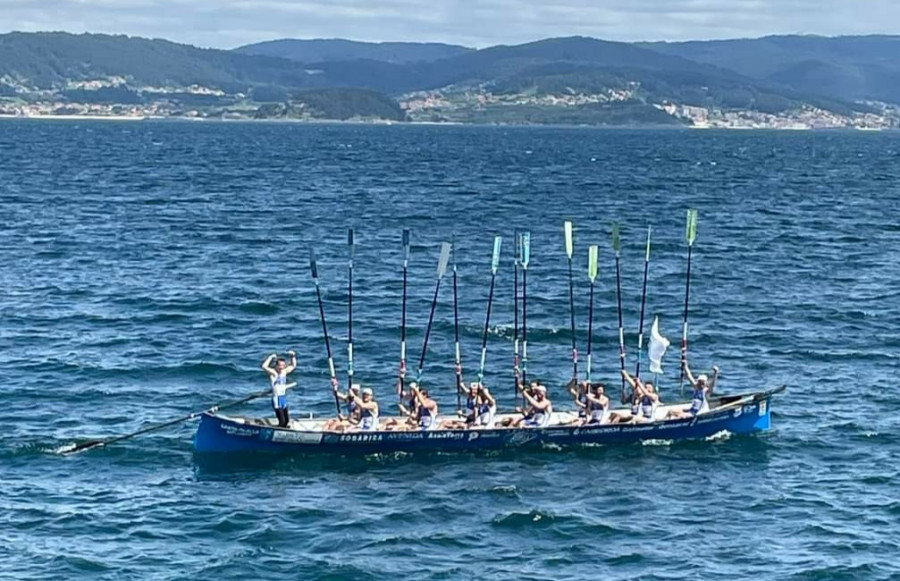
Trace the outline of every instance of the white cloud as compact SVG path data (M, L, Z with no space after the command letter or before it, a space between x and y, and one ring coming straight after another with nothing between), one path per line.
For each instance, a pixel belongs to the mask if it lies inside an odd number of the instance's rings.
M674 40L741 37L794 33L833 35L900 32L900 2L889 0L653 0L97 0L0 0L0 31L68 30L74 32L105 32L164 38L205 46L226 48L257 41L282 37L338 37L376 41L384 40L441 41L477 46L518 43L553 36L585 35L614 40Z

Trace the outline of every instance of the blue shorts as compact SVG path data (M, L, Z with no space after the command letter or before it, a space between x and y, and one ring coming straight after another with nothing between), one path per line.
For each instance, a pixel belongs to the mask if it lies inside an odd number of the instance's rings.
M278 396L273 396L273 409L286 409L287 407L286 399L286 395L282 395Z

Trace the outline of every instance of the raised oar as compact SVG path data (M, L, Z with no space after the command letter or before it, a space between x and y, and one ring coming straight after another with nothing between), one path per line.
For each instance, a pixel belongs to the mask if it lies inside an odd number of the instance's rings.
M522 269L523 275L522 298L522 334L523 338L522 351L522 384L527 383L527 363L528 359L527 354L527 273L530 260L530 232L522 232Z
M349 259L348 266L348 343L347 347L348 357L348 386L352 386L354 381L353 346L353 262L355 245L353 228L349 228L348 233ZM348 399L348 409L350 402Z
M688 246L685 297L685 301L683 317L683 329L681 351L681 355L682 363L681 368L680 383L681 395L684 396L684 386L685 364L687 353L688 321L689 298L692 254L692 248L696 235L698 214L696 209L687 209L686 232L686 238Z
M461 409L461 398L462 378L461 355L460 351L459 334L458 302L457 275L457 267L455 247L455 239L451 244L453 263L453 297L454 319L455 353L455 362L457 405L457 409Z
M451 248L451 244L445 242L442 244L437 271L437 278L427 326L421 354L417 370L417 381L420 381L424 367L426 353L439 293L441 282L445 274L449 260Z
M643 339L643 330L647 290L650 254L650 244L652 227L648 227L647 239L645 257L645 265L643 278L642 297L640 315L638 343L638 356L635 377L640 378L640 371L642 359Z
M484 377L486 358L486 347L490 321L492 302L494 292L496 276L499 266L502 237L496 235L494 239L491 267L491 279L488 298L483 336L480 362L480 366L478 374L478 381L481 382Z
M625 360L626 355L625 348L623 317L621 293L620 264L620 228L618 223L613 223L612 230L612 242L615 255L616 289L618 312L619 338L619 357L621 370L625 370L626 365ZM621 399L623 403L626 401L626 381L623 375L621 379L622 391Z
M406 356L406 325L407 303L407 281L408 267L410 252L410 230L405 228L402 232L402 243L404 256L402 270L402 303L401 326L401 348L398 393L398 399L402 400L405 378L407 369Z
M590 282L588 334L586 360L586 378L588 383L591 383L592 367L592 350L593 318L594 292L595 281L598 273L598 245L591 245L589 248L589 255L588 274Z
M333 393L337 411L340 416L340 402L337 393L338 382L335 370L327 327L323 303L318 276L316 259L314 251L310 249L310 268L316 292L326 349Z
M522 251L522 235L517 231L515 231L514 250L514 379L515 383L514 388L514 401L518 401L519 364L519 287L518 276Z
M240 400L217 404L205 410L196 412L171 420L162 423L149 426L128 434L102 439L88 441L60 451L61 454L66 455L77 453L96 447L102 447L148 433L161 430L196 418L205 413L213 413L241 405L255 399L272 395L272 389L270 388L250 395ZM286 390L295 387L297 383L292 383L285 386Z
M572 350L573 376L569 386L573 387L577 384L578 376L578 359L575 324L574 303L574 287L572 267L573 249L573 225L571 221L564 221L565 243L565 248L568 260L569 293L570 305L570 323Z

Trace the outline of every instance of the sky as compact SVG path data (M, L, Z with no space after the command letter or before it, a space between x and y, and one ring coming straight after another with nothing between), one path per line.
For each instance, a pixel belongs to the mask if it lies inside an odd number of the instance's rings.
M475 47L526 42L548 37L580 35L620 41L708 39L763 36L770 34L809 34L832 35L900 33L900 0L0 0L0 32L62 30L73 32L99 32L168 39L205 47L228 48L274 38L346 38L369 41L438 41Z

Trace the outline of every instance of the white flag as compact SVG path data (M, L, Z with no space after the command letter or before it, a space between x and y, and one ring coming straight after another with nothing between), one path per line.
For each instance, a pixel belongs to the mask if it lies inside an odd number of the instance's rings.
M648 355L650 362L650 371L655 374L662 374L661 362L666 350L671 342L660 334L658 326L658 315L654 320L652 327L651 332L648 350Z

